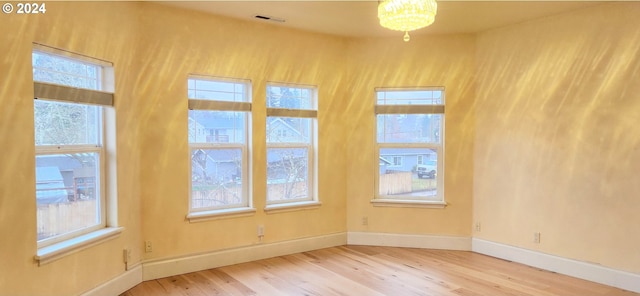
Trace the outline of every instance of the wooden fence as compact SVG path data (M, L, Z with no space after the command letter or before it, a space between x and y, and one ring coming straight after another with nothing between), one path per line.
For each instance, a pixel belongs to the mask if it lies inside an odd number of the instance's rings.
M192 199L191 204L192 208L208 207L229 205L238 204L242 202L242 186L234 186L232 187L220 187L216 189L192 191Z
M413 172L397 172L399 173L384 174L380 175L379 182L379 195L389 195L405 193L410 193L413 191L412 186Z
M308 198L309 194L307 186L307 183L303 181L304 182L288 183L268 184L267 188L269 201L274 201L291 199L295 199Z
M64 203L60 203L40 205L37 208L37 235L39 240L76 230L95 225L98 221L99 214L100 212L97 207L97 203L96 199L90 199Z

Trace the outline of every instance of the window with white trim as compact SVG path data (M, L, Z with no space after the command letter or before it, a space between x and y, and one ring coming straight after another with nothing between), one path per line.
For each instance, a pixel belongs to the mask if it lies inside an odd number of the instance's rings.
M428 87L412 89L376 89L376 104L375 108L377 137L376 145L378 170L376 177L376 200L390 200L444 202L443 186L444 148L444 87Z
M251 205L249 194L249 148L248 143L250 127L249 120L251 109L251 84L249 80L205 77L189 77L188 82L189 112L188 117L188 138L190 150L191 167L190 188L190 213L214 213L227 210L249 209Z
M46 247L115 225L115 221L109 221L109 216L116 216L107 213L107 203L115 202L108 199L115 199L115 192L108 193L107 181L115 181L106 176L107 164L114 160L115 152L106 150L105 112L113 113L113 69L110 63L58 50L33 49L32 60L34 88L35 169L36 173L37 239L39 248ZM109 143L113 148L116 143Z
M266 92L267 112L266 132L267 150L267 205L283 204L297 202L317 200L315 190L316 144L316 120L317 116L316 101L316 89L311 87L292 85L268 84Z

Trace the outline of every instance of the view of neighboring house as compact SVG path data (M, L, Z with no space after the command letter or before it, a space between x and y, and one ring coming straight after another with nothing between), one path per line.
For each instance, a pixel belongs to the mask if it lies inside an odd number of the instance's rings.
M417 148L382 148L380 151L380 174L391 173L395 171L415 171L417 165L425 164L429 161L437 161L437 156L435 150L431 149Z
M241 150L232 148L225 148L221 149L198 149L192 153L192 182L211 185L216 184L224 184L234 182L241 182ZM267 168L271 177L285 182L290 179L292 174L296 175L300 173L306 174L307 154L306 150L302 148L284 148L280 149L269 149L267 155Z
M204 184L221 184L241 181L241 167L242 151L238 148L231 148L227 149L199 149L192 152L192 180L195 184L199 183Z
M308 134L304 135L301 131L307 130L308 128L297 126L300 122L300 120L296 118L274 117L267 117L267 142L271 142L290 143L303 142L303 139L310 137Z
M57 167L50 166L46 167L36 167L36 199L38 204L48 204L64 202L68 202L68 195L62 175Z
M95 198L96 193L95 166L91 164L83 166L83 161L90 161L94 159L91 155L84 159L83 155L76 154L72 155L45 155L36 157L36 197L39 204L66 202L83 199Z
M189 114L190 127L189 134L189 141L201 143L232 143L244 142L244 124L243 112L212 112L190 111Z

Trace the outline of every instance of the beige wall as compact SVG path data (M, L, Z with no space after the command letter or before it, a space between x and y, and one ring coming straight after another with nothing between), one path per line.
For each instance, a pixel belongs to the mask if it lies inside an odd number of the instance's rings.
M47 12L43 15L33 15L3 14L0 18L0 27L3 31L0 40L0 125L0 217L0 295L73 295L96 286L122 273L125 267L122 258L124 248L133 248L132 258L135 263L140 261L140 227L139 202L140 188L138 155L140 143L137 139L139 127L136 120L139 94L134 88L137 75L136 59L131 55L135 50L134 42L136 33L136 6L125 3L119 5L99 4L47 2ZM36 253L35 169L33 119L33 88L31 64L32 42L44 44L112 62L116 76L115 86L118 144L118 225L125 227L125 231L117 238L46 265L38 267L33 258Z
M474 117L472 110L474 93L473 74L475 63L475 37L471 35L433 36L414 37L409 43L403 42L399 33L398 37L386 39L358 39L351 41L349 46L350 70L349 96L345 123L349 141L347 146L348 170L347 192L348 212L348 230L365 232L460 236L470 236L471 217ZM443 209L406 208L392 207L376 207L371 204L375 192L374 177L376 173L375 128L374 104L376 87L409 87L414 86L446 86L445 143L445 199L449 206ZM362 217L368 217L368 226L362 225Z
M86 291L123 273L122 249L132 248L132 265L142 261L183 256L258 243L256 228L258 224L266 226L265 243L346 232L346 224L344 131L341 127L345 98L340 87L344 81L346 41L338 38L213 17L152 4L114 3L69 3L47 2L47 14L38 16L4 15L0 20L0 28L11 28L0 39L0 47L3 51L1 74L0 140L4 151L0 156L0 232L3 238L0 244L0 293L11 295L73 295ZM34 166L33 117L33 85L31 71L31 53L33 41L112 62L115 68L118 151L118 225L125 228L124 233L116 239L65 257L55 262L38 267L32 258L36 253L36 226L34 190ZM185 219L188 209L188 168L186 79L189 73L252 79L254 97L253 138L254 162L253 173L256 214L248 217L224 219L190 224ZM319 157L326 160L319 164L319 194L322 205L319 209L264 214L266 168L265 151L265 87L267 81L317 85L319 93ZM151 240L154 252L143 253L143 240Z
M347 101L341 87L344 83L346 42L339 38L289 30L253 22L243 22L152 4L144 6L141 22L145 34L141 36L142 68L148 73L139 81L144 87L144 110L139 119L146 130L141 136L142 146L141 163L144 168L141 173L142 199L142 228L144 240L152 241L154 252L145 254L145 259L160 259L249 245L258 244L257 225L265 225L265 243L344 232L346 228L346 206L344 198L346 173L343 167L345 162L343 143L346 131L342 128L342 111ZM253 85L253 198L257 214L246 217L191 223L184 220L188 210L189 180L189 152L187 142L187 77L189 73L250 79ZM266 190L265 119L266 112L265 89L267 81L318 85L319 159L319 196L322 206L318 209L268 214L264 213Z
M633 272L640 272L640 197L640 183L636 177L640 168L640 111L640 82L640 4L630 2L604 5L483 33L478 36L477 66L478 70L477 116L474 167L474 221L481 222L481 231L473 234L480 238ZM541 244L533 244L533 232L541 232Z

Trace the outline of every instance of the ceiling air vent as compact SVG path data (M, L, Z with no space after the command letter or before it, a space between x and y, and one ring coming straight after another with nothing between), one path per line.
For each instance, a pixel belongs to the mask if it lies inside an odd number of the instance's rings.
M254 15L253 17L257 19L265 20L269 21L278 22L282 23L286 21L283 19L269 16L261 15Z

